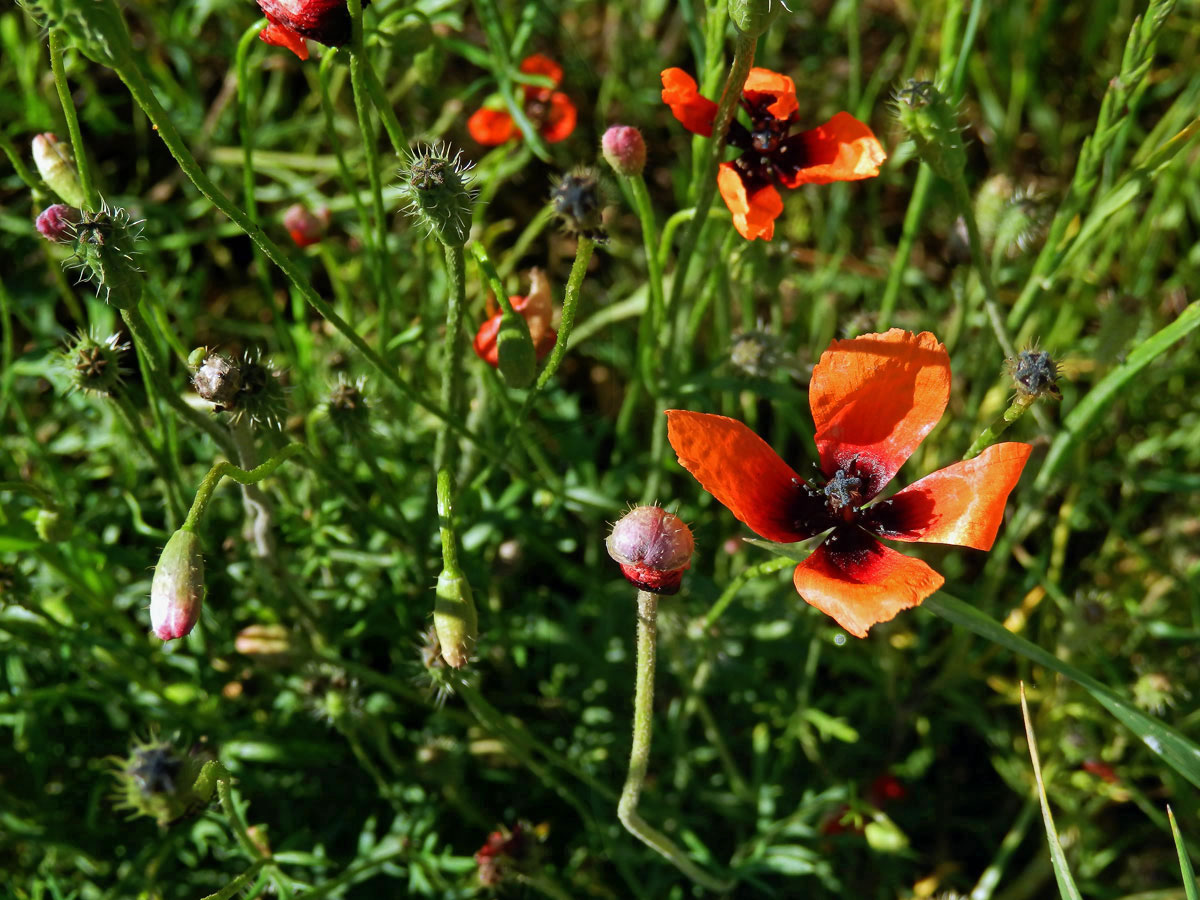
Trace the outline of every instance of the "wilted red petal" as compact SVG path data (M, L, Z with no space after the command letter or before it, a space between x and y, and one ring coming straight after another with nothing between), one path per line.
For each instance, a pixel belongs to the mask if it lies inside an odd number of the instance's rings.
M270 22L295 32L299 35L330 46L342 46L350 40L351 21L345 0L257 0L259 7Z
M1002 521L1008 495L1017 483L1032 449L1029 444L1008 442L990 446L974 459L959 462L928 475L894 495L890 500L870 508L867 514L885 528L880 535L889 539L961 545L981 550L990 550Z
M498 368L498 354L497 337L501 322L501 314L497 313L484 322L480 327L473 341L473 348L477 356L494 368Z
M485 146L497 146L520 134L510 114L506 111L481 108L470 116L467 123L468 131L474 140Z
M668 438L682 465L700 482L701 486L723 504L741 521L762 537L779 542L795 542L813 535L796 528L798 505L805 496L800 478L761 438L741 422L723 416L668 409Z
M577 112L575 106L566 94L559 92L555 92L550 95L547 114L545 120L539 129L542 136L549 143L555 143L566 139L574 131L577 121Z
M533 75L543 75L550 79L556 88L561 82L563 71L560 65L542 54L533 54L523 60L519 68L522 73Z
M851 526L838 529L794 571L794 584L799 594L807 602L833 618L845 630L858 637L865 637L870 626L892 619L898 612L918 605L944 583L944 579L922 561L890 549L856 527Z
M717 110L717 104L699 94L697 82L681 68L670 68L662 71L661 76L663 86L662 99L670 108L676 119L690 131L704 137L711 137L713 124Z
M282 47L291 50L301 61L308 60L309 54L305 39L299 34L283 25L271 21L259 34L260 39L270 45Z
M780 172L780 180L786 187L793 188L805 184L823 184L832 182L859 180L879 175L879 166L887 159L887 154L869 127L846 112L840 112L827 122L817 128L792 137L789 142L799 141L803 149L799 156L804 162L793 172Z
M789 77L764 68L751 68L742 91L743 95L753 104L760 102L764 94L774 98L767 108L768 112L777 119L788 119L798 108L793 80Z
M823 471L828 477L856 462L860 475L869 478L864 500L872 499L891 479L941 417L948 402L950 387L950 362L944 346L930 333L913 334L899 328L883 334L867 334L850 340L834 341L821 357L810 380L809 398L816 429L815 438Z
M747 240L759 239L772 240L775 220L783 210L782 199L774 186L769 184L757 190L752 194L748 193L740 174L733 163L725 162L720 165L718 173L718 186L720 193L731 213L735 228Z

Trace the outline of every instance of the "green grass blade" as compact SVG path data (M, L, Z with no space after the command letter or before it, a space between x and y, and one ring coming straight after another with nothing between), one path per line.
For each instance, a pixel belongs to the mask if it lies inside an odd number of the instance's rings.
M1184 885L1186 900L1200 900L1200 891L1197 887L1195 874L1181 833L1171 807L1167 806L1167 812L1180 864Z
M967 604L941 591L924 601L922 608L954 624L960 625L991 641L1071 679L1083 687L1154 752L1196 787L1200 788L1200 747L1158 719L1141 711L1095 679L1038 646L1010 632L998 622Z
M1035 736L1022 683L1020 690L1022 715L1039 796L1051 859L1060 895L1065 900L1083 900L1075 884L1057 835L1042 775Z

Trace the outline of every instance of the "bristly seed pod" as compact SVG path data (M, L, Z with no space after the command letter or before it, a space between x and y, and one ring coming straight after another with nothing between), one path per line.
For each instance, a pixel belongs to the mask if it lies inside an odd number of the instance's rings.
M130 347L129 343L120 341L120 335L114 334L102 341L98 341L86 332L80 332L75 339L66 346L60 357L61 363L66 369L71 379L73 389L104 396L111 395L119 388L127 371L121 364L121 357Z
M135 742L128 758L109 757L115 768L119 787L113 799L115 807L131 809L131 817L142 815L153 817L161 828L201 810L210 801L212 790L198 791L195 786L202 767L201 760L191 753L178 751L171 743L164 741L150 741L145 743Z
M615 524L606 542L609 555L619 564L626 579L640 589L658 594L673 594L679 591L683 574L690 566L694 545L692 534L688 526L676 516L657 506L641 506L632 509Z
M369 404L364 394L365 378L361 377L352 382L347 380L344 375L339 375L336 383L331 390L326 406L327 414L330 420L348 434L354 434L366 426L369 418Z
M193 384L200 397L215 404L218 412L233 405L242 385L241 372L232 359L221 354L214 353L205 356L193 376Z
M581 167L557 181L552 188L551 203L565 231L571 234L585 236L598 243L606 242L608 238L602 219L602 200L598 178L595 172L585 167Z
M1009 373L1020 396L1034 399L1045 396L1059 401L1063 398L1058 386L1059 366L1049 353L1035 348L1021 350L1015 359L1011 359L1006 362Z
M87 204L68 146L51 133L47 132L34 136L32 143L33 157L37 170L49 188L71 207L80 208Z
M134 262L137 244L141 237L143 220L133 221L126 210L111 207L102 202L101 210L96 212L83 212L79 222L71 225L71 232L76 244L74 261L66 264L68 268L79 268L81 275L79 281L90 280L95 285L98 297L103 288L106 301L119 309L131 309L140 301L143 282L142 271Z
M933 82L909 79L905 87L897 92L894 105L895 116L913 141L920 157L937 174L950 182L961 178L967 162L961 127L956 114L950 103Z
M181 638L190 633L199 619L204 598L204 568L202 551L198 537L193 531L180 529L173 534L162 551L152 579L150 613L153 634L164 641Z
M463 160L461 151L451 156L449 145L441 143L415 149L400 173L403 183L403 192L410 202L406 210L410 216L426 225L429 233L446 246L463 247L468 240L477 190L471 187L471 179L468 173L474 164Z

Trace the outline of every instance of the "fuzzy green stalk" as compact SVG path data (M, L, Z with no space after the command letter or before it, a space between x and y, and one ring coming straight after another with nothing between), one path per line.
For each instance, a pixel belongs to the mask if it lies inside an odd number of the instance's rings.
M361 0L348 0L347 4L351 18L350 69L353 95L362 139L376 231L376 253L380 270L382 289L378 299L378 320L377 325L379 346L386 355L390 338L390 318L394 305L394 278L387 246L388 220L383 201L382 181L380 177L379 158L375 132L370 116L369 107L373 104L370 99L363 36L363 14Z
M463 311L465 304L465 260L462 246L444 244L444 250L449 291L447 296L446 323L442 364L443 368L440 400L442 408L452 417L457 418L460 414L463 374L463 360L461 352ZM455 464L451 458L451 435L448 428L442 428L438 433L434 457L434 469L439 472L444 468Z
M577 310L581 288L595 245L593 239L580 234L577 244L576 255L566 284L558 334L554 347L533 389L525 401L521 418L528 409L536 393L545 387L561 363L568 349L569 339Z
M648 272L648 289L650 302L642 318L638 336L637 357L639 361L642 381L653 396L657 393L654 381L655 344L662 329L665 312L665 300L662 281L662 267L659 262L657 225L651 201L642 173L624 176L629 186L640 223Z
M142 314L139 306L120 310L121 314L139 351L139 360L144 362L143 376L182 418L210 436L221 450L230 458L236 458L236 449L226 430L213 418L202 413L190 406L171 383L150 326Z
M51 27L49 31L49 45L51 64L56 88L63 112L73 150L80 183L89 211L94 211L100 209L100 198L91 174L91 169L81 131L76 110L67 81L63 59L63 46L61 36L57 28Z
M285 252L273 241L208 177L189 150L165 109L161 105L136 64L120 60L115 70L130 92L134 100L156 127L157 132L185 174L202 194L243 231L285 275L306 302L343 335L366 360L404 397L429 413L466 439L479 443L479 438L466 430L443 410L426 399L407 382L334 311L331 305L317 294L307 279Z
M248 218L255 223L259 222L255 192L255 169L253 160L254 146L254 131L251 127L249 105L249 53L251 46L257 43L256 39L267 22L266 18L261 18L245 30L238 43L235 57L237 114L239 135L243 150L243 205ZM254 246L253 250L263 298L269 302L273 300L266 258L259 247Z
M652 827L638 814L637 807L647 774L653 727L653 701L656 658L657 614L657 594L639 590L637 597L637 652L634 721L629 770L618 804L618 817L628 831L667 859L689 878L706 889L719 893L727 892L733 885L718 879L701 869L668 837Z
M274 544L272 530L273 517L270 503L264 491L255 483L242 482L243 505L247 520L243 535L252 539L254 544L254 556L265 559L274 559ZM257 463L257 455L252 428L247 418L243 417L231 422L230 432L236 448L238 465L244 470L253 470Z
M303 444L291 443L257 467L248 471L237 466L230 462L222 460L212 466L202 481L197 491L191 507L180 530L195 531L205 513L214 493L222 478L228 476L241 485L255 484L269 476L284 462L296 455L307 452Z
M364 55L362 62L367 89L388 135L397 156L402 159L407 155L409 146L408 139L387 97L381 82L370 61L369 57Z
M968 460L977 456L990 445L995 442L1006 429L1020 418L1033 404L1037 397L1032 393L1018 392L1009 407L980 434L963 456L962 460Z
M986 313L997 340L1006 358L1015 359L1016 353L1001 313L989 263L984 253L982 241L970 196L962 171L956 169L950 180L958 207L967 229L970 254L983 288L983 299Z

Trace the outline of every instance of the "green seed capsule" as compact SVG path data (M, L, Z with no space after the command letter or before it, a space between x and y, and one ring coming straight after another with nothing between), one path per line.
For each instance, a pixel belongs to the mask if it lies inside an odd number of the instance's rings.
M462 573L443 569L438 578L434 614L434 628L440 644L442 656L446 663L454 668L462 668L467 664L474 649L478 633L478 620L470 585Z

